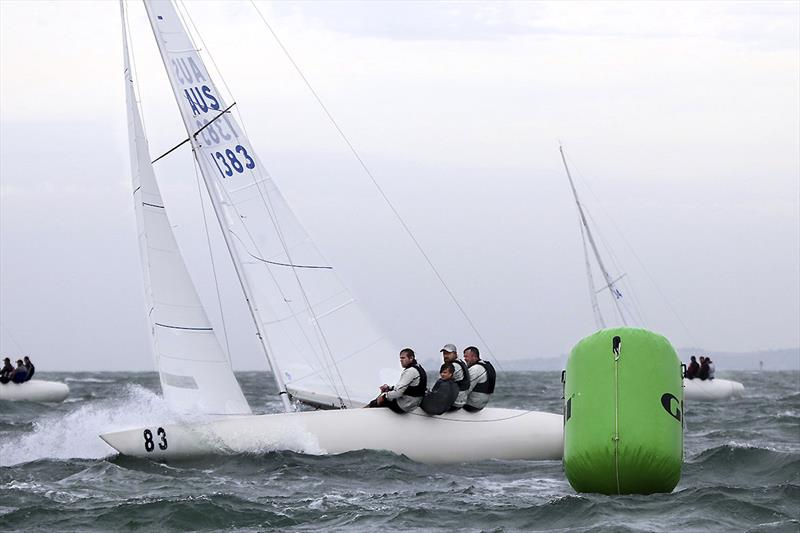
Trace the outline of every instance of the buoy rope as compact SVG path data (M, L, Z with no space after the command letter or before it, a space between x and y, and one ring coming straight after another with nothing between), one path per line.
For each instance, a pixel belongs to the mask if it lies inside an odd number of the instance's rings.
M619 405L618 372L620 352L619 345L614 351L614 386L615 400L614 404L615 414L614 451L614 464L616 485L618 494L621 494L619 476Z

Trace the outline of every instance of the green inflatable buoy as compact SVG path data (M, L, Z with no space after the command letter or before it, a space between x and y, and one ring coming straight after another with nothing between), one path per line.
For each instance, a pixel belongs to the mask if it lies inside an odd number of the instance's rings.
M680 480L683 451L683 395L681 365L673 347L664 336L639 328L615 328L600 331L580 341L571 351L564 376L564 445L563 464L568 481L576 491L609 494L646 494L658 492L671 492Z

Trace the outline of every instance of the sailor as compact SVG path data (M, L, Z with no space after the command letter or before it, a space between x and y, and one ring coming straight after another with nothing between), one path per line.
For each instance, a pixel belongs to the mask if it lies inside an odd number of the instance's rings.
M704 380L708 379L709 373L709 369L708 358L701 356L700 359L700 367L697 376L699 379Z
M35 371L35 367L31 361L30 360L28 356L23 357L23 363L28 372L27 379L25 380L30 380L33 376Z
M479 351L477 347L471 346L464 350L463 355L466 362L469 368L470 382L466 403L463 407L466 411L475 412L484 408L488 403L490 396L494 392L496 377L496 373L494 368L490 362L481 360Z
M694 379L699 371L699 365L697 361L695 356L691 356L690 363L687 368L684 375L685 379Z
M453 378L458 387L459 392L457 397L450 410L456 410L462 408L466 402L470 383L470 374L467 366L465 362L458 359L457 348L452 344L447 344L439 351L442 353L444 364L449 363L453 365L455 370Z
M28 371L25 367L22 360L17 360L17 368L13 372L11 376L11 380L15 383L22 383L26 381L28 375Z
M431 415L440 415L450 410L459 393L459 388L454 379L454 367L452 363L444 363L440 369L440 377L429 392L425 394L420 406L422 410Z
M381 394L367 406L370 407L387 407L400 414L405 413L419 406L426 391L427 383L427 376L424 369L416 362L414 350L406 348L400 351L399 358L403 370L399 380L394 387L384 384L380 388Z
M710 380L714 379L715 375L715 366L713 362L710 358L711 357L706 357L706 361L708 364L708 379Z
M11 380L11 376L14 372L14 368L11 364L10 360L7 356L4 360L4 364L0 372L0 383L7 383Z

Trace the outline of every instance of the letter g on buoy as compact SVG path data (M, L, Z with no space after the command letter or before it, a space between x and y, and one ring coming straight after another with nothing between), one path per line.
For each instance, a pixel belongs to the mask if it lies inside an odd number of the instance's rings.
M681 422L682 417L682 413L680 407L680 402L677 397L670 393L666 393L661 396L661 403L663 407L667 412L669 414L679 422ZM673 411L672 404L673 399L675 402L675 407Z

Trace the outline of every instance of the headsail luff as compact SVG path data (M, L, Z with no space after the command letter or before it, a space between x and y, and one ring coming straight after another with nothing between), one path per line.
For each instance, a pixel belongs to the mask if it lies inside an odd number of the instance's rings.
M374 396L377 385L391 380L386 376L397 373L397 350L373 326L299 223L259 159L242 128L230 113L222 113L228 106L215 85L172 3L145 0L145 4L176 100L215 208L236 269L279 386L284 382L288 391L296 398L313 403L339 407L359 405Z
M627 325L625 315L619 301L621 294L615 285L618 280L613 279L606 268L596 244L577 193L565 156L562 146L559 146L559 150L579 214L582 226L582 233L588 241L593 252L599 268L606 283L606 287L610 292L615 306L621 321L623 325ZM605 323L596 304L596 299L593 295L592 300L593 308L598 325L605 326ZM588 275L590 286L590 290L594 295L595 291L590 270Z
M120 1L123 31L124 68L133 192L145 289L145 297L154 357L165 399L174 409L185 412L199 412L211 414L251 414L249 406L232 371L228 357L221 347L204 310L182 258L171 228L150 161L150 155L135 97L127 39L125 5Z

